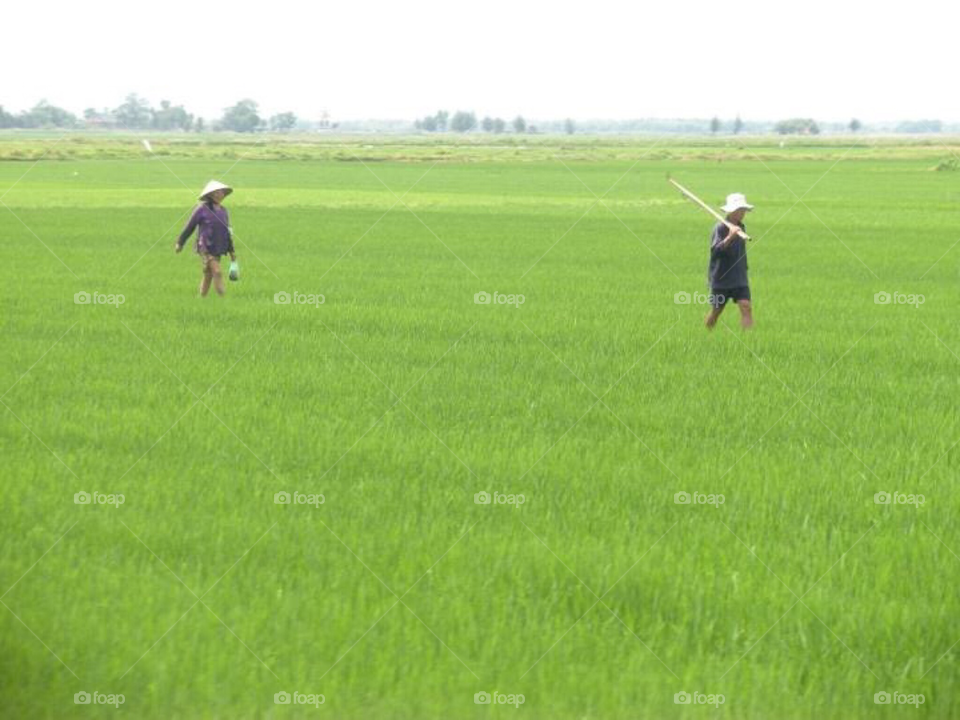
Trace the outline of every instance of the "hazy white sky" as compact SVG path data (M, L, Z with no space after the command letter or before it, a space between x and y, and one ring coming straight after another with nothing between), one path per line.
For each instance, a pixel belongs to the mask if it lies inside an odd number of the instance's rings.
M266 115L290 109L307 118L327 109L335 119L418 117L440 109L476 111L480 115L523 116L536 119L742 116L759 120L808 115L820 120L931 118L960 120L956 29L960 20L960 2L843 2L835 0L703 2L698 0L656 2L540 2L383 0L298 3L281 0L265 1L132 3L115 0L28 2L14 0L4 8L4 38L0 46L0 103L12 110L26 109L42 98L78 113L87 107L115 107L133 90L155 103L166 98L210 119L244 96L257 100Z

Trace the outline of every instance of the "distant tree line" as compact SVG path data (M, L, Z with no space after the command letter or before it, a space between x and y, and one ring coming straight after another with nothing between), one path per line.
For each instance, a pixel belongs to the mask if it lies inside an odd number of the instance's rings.
M917 121L908 121L899 123L896 127L897 132L914 134L931 133L938 133L943 132L944 128L942 122L938 120L921 120Z
M478 124L475 112L458 111L451 117L448 111L439 111L435 114L415 120L413 126L415 130L427 132L450 132L464 133L479 129L484 132L498 134L504 133L508 126L507 122L501 118L484 117ZM510 126L515 133L538 133L538 128L533 125L528 125L525 119L521 116L517 116L510 122ZM565 132L572 133L574 129L573 120L567 119L565 123Z
M720 119L715 116L710 120L710 133L715 134L722 129L723 125ZM732 124L732 131L734 134L738 134L744 129L744 123L738 114Z
M804 134L817 135L822 131L816 120L805 118L790 119L777 122L746 122L738 115L732 120L725 122L718 117L714 117L708 121L684 119L660 119L613 121L605 120L589 120L576 122L570 118L533 125L520 115L508 122L501 118L484 117L478 123L476 113L460 111L451 116L448 111L440 111L432 115L414 120L413 130L427 132L454 132L461 133L475 131L498 134L510 131L518 134L543 132L573 134L578 131L592 133L621 133L642 132L671 133L699 135L708 132L715 135L724 130L735 135L743 133L763 134L773 132L780 134ZM833 132L859 132L863 127L859 120L854 119L847 124L829 124L829 130ZM380 129L373 120L366 123L347 123L349 129ZM931 120L913 124L904 124L896 130L902 132L916 132L904 128L922 125L930 132ZM398 131L394 126L388 131Z
M76 125L77 119L75 115L61 108L49 104L44 100L42 100L30 110L14 114L8 112L0 104L0 128L25 128L70 127Z
M476 131L493 134L512 133L597 133L717 134L723 132L758 134L768 133L817 135L824 133L890 132L915 134L960 132L960 124L946 124L936 119L874 124L867 128L856 117L847 123L832 122L820 123L811 118L793 118L777 121L745 121L738 115L733 121L723 121L717 116L710 119L667 119L655 118L624 120L587 119L575 121L571 118L543 121L533 125L520 115L510 120L487 116L479 119L474 111L439 112L412 122L400 120L386 121L373 119L333 122L325 111L320 120L302 120L290 111L267 117L262 115L258 103L250 99L244 99L225 109L221 117L210 122L188 112L183 106L162 99L158 107L132 92L119 107L108 109L86 108L80 118L71 112L42 100L29 110L11 114L0 104L0 129L76 128L179 132L229 131L241 133L342 129L346 131L391 132L401 133L410 131L466 133Z
M774 128L775 132L780 135L791 134L819 135L820 131L818 124L812 119L806 118L794 118L792 119L779 121Z
M152 107L148 101L132 93L117 108L99 110L92 108L84 109L82 121L72 113L42 100L30 110L15 114L9 113L0 105L0 129L19 128L29 129L78 127L126 130L191 131L202 132L209 129L216 131L251 132L269 131L282 132L293 130L298 125L298 119L293 112L280 113L268 118L260 116L258 104L254 100L245 99L226 109L221 117L208 128L203 119L187 112L183 105L173 105L169 100L162 100L159 107ZM319 127L337 127L326 119L319 123Z

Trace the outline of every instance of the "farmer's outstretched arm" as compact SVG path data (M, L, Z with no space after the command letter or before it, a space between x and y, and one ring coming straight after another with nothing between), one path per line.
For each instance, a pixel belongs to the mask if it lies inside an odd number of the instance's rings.
M179 252L197 227L199 220L199 215L201 210L201 206L198 206L193 212L190 218L179 237L176 244L177 252Z

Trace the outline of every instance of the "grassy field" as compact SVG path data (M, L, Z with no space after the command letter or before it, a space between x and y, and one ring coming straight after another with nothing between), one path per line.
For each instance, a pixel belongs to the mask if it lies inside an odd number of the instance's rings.
M242 160L324 160L342 162L382 162L507 163L555 162L556 156L583 161L634 161L641 156L654 160L832 160L862 157L887 160L960 159L960 136L940 135L894 136L855 135L799 136L689 136L585 135L453 133L402 135L374 133L341 135L336 132L266 134L206 133L118 133L18 130L0 130L0 161L119 159L200 159L208 161ZM152 145L149 155L141 142L146 136Z
M538 718L873 717L914 710L875 704L878 691L923 696L922 713L945 718L960 715L958 573L960 330L957 325L960 173L930 171L952 148L870 142L781 149L770 139L701 146L634 139L588 157L591 141L542 138L531 148L431 146L430 153L355 140L302 159L259 159L263 145L146 157L104 139L90 158L0 163L1 409L0 716L58 718L112 715L114 706L75 705L74 693L123 694L122 713L139 718L473 718L505 713ZM676 303L677 293L703 293L710 220L666 185L668 172L713 204L737 189L758 206L747 222L756 329L744 334L732 308L712 334L703 330L704 305ZM228 200L244 277L222 297L198 298L199 262L192 253L173 254L173 242L203 183L220 176L237 189ZM324 704L274 704L282 691L323 695ZM880 491L923 495L923 504L875 504ZM75 504L80 491L123 496L122 505ZM279 292L323 295L323 304L276 304ZM281 492L324 495L322 504L276 504ZM677 492L724 496L721 504L676 504ZM477 292L524 296L512 304L475 304ZM78 292L124 297L113 304L75 304ZM911 304L874 302L877 292L923 295ZM713 697L714 705L674 703L681 691ZM479 492L498 493L514 504L476 504ZM55 141L19 140L37 158ZM514 704L476 705L481 690Z

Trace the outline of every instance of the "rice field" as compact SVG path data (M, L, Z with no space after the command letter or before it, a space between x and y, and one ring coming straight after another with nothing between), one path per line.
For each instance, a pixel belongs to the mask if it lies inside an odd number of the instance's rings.
M0 700L4 717L279 718L472 718L504 713L531 718L857 718L918 709L933 717L957 717L960 626L958 500L960 357L958 263L960 174L931 169L957 147L863 139L781 147L767 138L711 142L539 138L528 147L493 141L452 144L356 139L271 156L271 143L183 148L159 140L148 155L124 139L105 139L73 156L51 138L0 138L0 338L0 510ZM712 333L702 327L711 220L666 184L668 173L715 206L736 190L757 206L747 223L755 329L744 333L731 306ZM205 181L224 179L242 277L221 296L197 297L200 261L172 247Z

